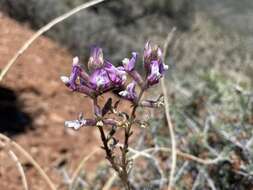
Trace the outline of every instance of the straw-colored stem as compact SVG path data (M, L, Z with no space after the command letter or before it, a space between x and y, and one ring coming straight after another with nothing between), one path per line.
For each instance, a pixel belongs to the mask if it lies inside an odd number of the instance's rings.
M0 133L0 140L1 140L6 143L7 143L11 146L12 146L18 150L27 160L31 162L32 165L36 168L38 172L41 176L46 182L47 183L51 190L56 190L56 188L54 184L48 176L40 166L32 157L27 151L23 149L20 145L3 134Z
M93 155L97 153L100 149L96 149L93 151L88 155L83 157L78 166L74 171L72 176L71 178L71 182L70 186L73 187L73 185L74 185L77 178L79 174L84 166L84 165Z
M22 183L24 188L24 190L28 190L28 185L24 170L18 158L14 152L12 150L8 149L8 154L13 161L14 161L19 172L21 176ZM3 148L7 149L6 146L6 144L1 141L0 142L0 147L5 147Z
M167 125L168 125L171 142L172 157L172 161L169 180L168 190L172 190L173 186L173 180L176 168L177 155L176 150L176 143L174 131L170 115L169 104L167 91L164 78L162 78L161 83L161 87L163 92L164 98L165 112L167 121ZM164 44L163 53L164 56L163 59L165 62L166 54L168 46L172 39L175 31L177 29L173 28L171 32L168 35Z
M24 189L24 190L28 190L28 185L24 170L20 162L19 161L19 160L15 153L11 150L9 150L8 153L11 158L15 163L18 170L20 174L22 182Z
M54 19L46 25L44 26L40 29L33 35L31 37L16 53L10 60L0 73L0 82L2 81L4 77L17 60L31 45L36 39L51 28L55 25L63 21L73 15L82 10L93 6L106 0L94 0L89 2L88 2L81 5L62 15Z
M177 150L176 152L177 156L185 160L193 161L199 163L199 164L208 165L212 165L217 163L222 160L227 160L224 158L218 157L214 159L203 159L187 153L182 152ZM166 152L172 152L172 149L165 147L157 147L153 148L149 148L142 151L138 151L131 148L129 148L130 151L134 153L134 155L130 158L132 159L136 159L141 156L145 156L146 157L150 156L149 153L154 151L159 152L157 151Z

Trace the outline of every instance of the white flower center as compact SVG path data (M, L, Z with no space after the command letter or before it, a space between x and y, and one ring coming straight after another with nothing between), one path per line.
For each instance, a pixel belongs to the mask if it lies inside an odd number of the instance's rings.
M72 65L73 63L73 66L77 65L79 62L79 58L78 57L74 57L73 60Z
M168 70L169 66L165 64L162 66L164 66L164 70Z
M127 65L128 64L130 60L128 58L124 58L122 61L123 65Z
M122 97L126 97L128 94L128 92L126 91L122 91L118 93L120 94L118 95L124 96Z
M161 75L159 71L159 67L157 66L153 66L152 69L152 74L158 77L162 76Z
M62 81L62 82L66 84L69 83L69 79L70 81L69 77L65 76L61 76L60 78Z
M74 128L76 130L80 128L81 127L86 124L86 120L82 119L83 120L77 120L69 121L65 121L65 127L72 128Z
M123 82L125 82L127 78L125 74L123 74L122 77Z
M97 87L100 87L104 85L105 83L105 81L103 77L99 76L98 75L96 83Z

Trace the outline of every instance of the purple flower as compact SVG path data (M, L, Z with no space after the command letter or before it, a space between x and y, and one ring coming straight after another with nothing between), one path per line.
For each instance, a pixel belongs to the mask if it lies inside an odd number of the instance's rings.
M152 47L150 44L150 42L148 41L145 46L144 51L144 66L149 73L150 71L150 65L152 61L157 61L161 63L163 62L162 59L162 52L160 48L156 45Z
M90 76L89 83L89 84L91 87L93 89L97 91L105 91L111 88L112 84L108 76L108 75L107 71L103 68L99 68L95 70L94 71Z
M91 71L90 76L86 73L79 63L78 58L73 59L72 71L70 77L62 76L61 78L64 83L71 89L85 94L91 97L96 96L113 89L117 88L122 87L126 79L126 73L118 68L114 66L109 62L103 59L103 54L101 48L94 48L91 53L91 56L89 60L89 67Z
M162 64L157 61L152 61L150 64L150 72L147 78L148 85L151 86L158 83L160 78L163 76L164 72L166 69L163 64Z
M124 83L126 79L126 73L113 66L112 64L106 61L104 65L100 68L95 69L91 75L89 81L92 88L97 91L104 92L108 91L114 88L121 87Z
M144 53L144 66L146 70L147 74L147 82L148 86L151 86L158 83L160 78L164 75L164 71L168 69L168 66L163 63L162 56L162 52L160 48L156 45L153 47L152 48L149 42L147 42L145 46Z
M119 69L127 72L141 87L143 84L143 80L141 76L135 69L135 65L137 60L137 55L139 55L135 52L132 52L132 56L131 59L126 58L122 60L123 67L119 67Z
M89 60L89 62L91 70L91 74L89 79L88 84L92 89L96 91L100 94L115 88L121 87L124 83L126 79L126 73L123 71L112 65L110 62L103 59L103 53L101 48L94 48L92 51L91 56Z
M131 101L136 101L137 99L137 94L135 90L136 84L136 82L135 81L131 82L131 83L127 85L126 90L119 92L119 95L124 98Z
M74 57L72 63L72 70L70 76L71 77L62 76L61 79L65 84L67 86L74 91L75 90L76 90L77 83L76 81L78 77L80 69L79 65L78 67L79 62L79 58L78 57Z
M137 54L136 52L132 52L132 58L130 59L127 58L123 59L122 63L123 63L124 70L127 72L130 72L134 70L135 64L137 60Z
M116 67L114 66L110 63L106 61L105 67L104 67L108 74L108 76L111 82L113 83L114 87L120 87L125 83L126 79L126 72L121 70L120 67Z

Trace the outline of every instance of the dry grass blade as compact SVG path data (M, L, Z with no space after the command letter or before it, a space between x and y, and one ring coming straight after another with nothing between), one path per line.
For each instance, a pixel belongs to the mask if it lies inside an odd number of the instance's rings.
M54 184L48 176L36 161L33 159L31 155L18 144L6 136L0 133L0 141L2 141L11 146L12 146L18 150L27 160L31 162L31 163L37 170L42 177L46 182L47 183L51 190L56 190L56 188Z
M83 158L80 162L78 166L74 172L71 179L71 185L70 185L72 188L73 184L75 184L76 179L78 176L85 163L95 154L101 149L96 149L88 155L83 157Z
M102 189L103 190L110 190L112 185L114 181L117 177L117 175L114 171L113 176L111 176Z
M218 157L214 159L205 159L199 158L190 154L179 151L176 151L176 153L177 155L185 160L193 161L198 163L201 164L206 165L210 165L218 163L219 161L226 160L226 158ZM134 153L134 155L130 158L132 159L136 159L141 156L148 157L148 158L151 157L150 152L156 151L157 152L161 151L162 152L171 152L173 151L169 148L165 147L156 147L154 148L149 148L142 151L134 150L136 149L129 148L130 152Z
M162 78L161 82L161 86L163 93L164 96L165 112L167 120L167 124L169 128L169 131L171 140L172 158L171 170L170 173L168 190L172 190L173 184L173 180L176 168L177 153L176 152L176 142L173 127L170 116L169 109L168 96L164 78ZM171 32L168 35L164 44L163 51L164 55L163 60L165 61L167 49L168 49L168 46L172 39L176 30L176 28L173 28Z
M28 190L28 185L24 170L16 155L12 150L8 150L8 154L13 161L14 161L19 172L21 176L22 183L24 188L24 190ZM6 148L6 144L0 141L0 146Z
M31 45L36 39L51 28L55 25L59 23L73 15L82 10L88 8L104 1L106 0L94 0L89 2L88 2L81 5L62 15L54 19L46 25L44 26L40 29L23 45L16 53L7 64L0 73L0 82L2 81L4 77L17 60Z
M9 150L8 153L13 161L15 162L18 170L21 176L22 183L24 188L24 190L28 190L28 186L27 181L24 170L22 166L17 157L13 151Z

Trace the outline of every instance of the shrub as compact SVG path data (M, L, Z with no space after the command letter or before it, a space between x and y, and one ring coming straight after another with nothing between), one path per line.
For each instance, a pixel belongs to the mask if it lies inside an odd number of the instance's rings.
M111 59L115 62L119 62L123 55L130 55L129 49L134 49L140 52L143 48L140 44L144 44L150 36L154 36L155 40L161 42L165 37L173 24L177 23L185 27L189 25L191 19L185 19L186 14L192 14L192 10L189 7L189 0L182 0L178 1L174 0L152 0L144 1L140 0L132 1L124 1L110 0L88 10L81 12L64 22L52 28L46 35L60 42L70 49L73 54L81 55L86 59L88 54L87 48L95 44L106 48L108 52L112 55ZM38 0L5 0L0 2L0 6L11 16L22 22L27 22L36 30L44 25L54 18L66 12L72 8L82 3L87 2L87 0L76 0L72 1L68 0Z

